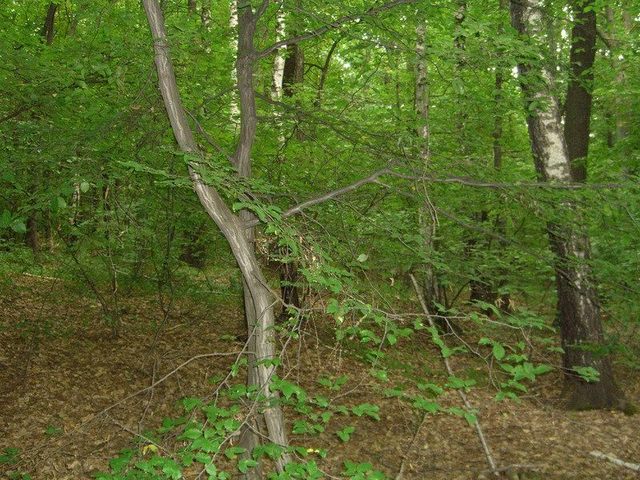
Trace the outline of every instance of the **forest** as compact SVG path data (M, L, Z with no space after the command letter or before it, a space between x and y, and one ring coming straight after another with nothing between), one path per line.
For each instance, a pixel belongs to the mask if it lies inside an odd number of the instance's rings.
M637 479L640 474L640 89L640 2L631 0L3 0L0 9L0 479L207 480Z

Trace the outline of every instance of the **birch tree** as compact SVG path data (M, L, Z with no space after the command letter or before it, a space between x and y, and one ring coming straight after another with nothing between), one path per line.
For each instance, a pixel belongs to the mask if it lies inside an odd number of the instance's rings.
M596 292L589 263L591 250L589 237L572 225L548 224L548 233L551 247L556 259L555 268L558 303L558 311L568 405L573 408L624 408L624 396L615 383L610 359L597 351L604 344L604 334ZM529 58L520 62L518 66L519 78L526 105L528 130L536 169L541 182L567 183L572 181L570 159L560 120L558 101L553 94L554 82L553 74L540 58L534 59ZM530 0L523 2L511 0L511 23L524 40L539 47L545 44L545 21L541 0Z

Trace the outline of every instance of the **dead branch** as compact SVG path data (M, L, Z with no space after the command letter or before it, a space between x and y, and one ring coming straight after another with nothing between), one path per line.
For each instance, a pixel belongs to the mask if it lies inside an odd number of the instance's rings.
M483 450L491 471L495 477L500 477L500 471L496 464L485 437L484 432L477 417L474 425ZM410 278L428 322L431 328L437 328L430 313L423 295L417 282L414 275L410 273ZM473 409L466 395L462 389L456 389L466 409L470 411ZM442 359L448 374L451 376L456 376L448 358L443 356Z
M624 461L618 458L611 454L606 454L599 451L591 451L589 454L597 458L606 460L616 465L633 470L634 471L640 472L640 464L637 464Z

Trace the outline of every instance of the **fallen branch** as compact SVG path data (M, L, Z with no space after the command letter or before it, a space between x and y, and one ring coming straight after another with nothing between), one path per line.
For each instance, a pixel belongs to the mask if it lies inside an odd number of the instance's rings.
M56 281L60 281L62 279L55 277L33 274L26 272L22 272L22 275L28 277L46 280Z
M616 465L630 469L637 472L640 472L640 464L636 464L624 461L618 458L611 454L606 454L599 451L591 451L590 455L600 459L604 459Z
M483 450L491 471L495 477L500 477L500 469L498 469L487 442L478 418L476 418L474 425ZM431 328L437 328L427 306L426 302L418 284L413 274L410 274L410 278L428 322ZM469 411L473 410L472 406L463 390L458 388L457 391L465 407ZM450 363L448 358L443 356L442 359L448 374L451 376L456 376Z

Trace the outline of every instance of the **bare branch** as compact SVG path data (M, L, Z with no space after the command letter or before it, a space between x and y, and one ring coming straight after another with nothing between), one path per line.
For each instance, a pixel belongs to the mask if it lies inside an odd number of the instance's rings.
M458 184L471 187L496 189L513 188L534 188L564 190L610 189L626 188L634 185L631 183L627 184L621 183L595 183L591 184L577 183L559 183L537 182L518 182L514 183L492 182L488 182L474 179L469 177L455 176L441 178L428 176L403 174L389 171L388 174L395 177L413 181L418 180L430 183L443 183Z
M377 180L382 176L386 175L407 180L420 180L429 183L441 183L458 184L478 188L502 189L509 188L533 188L565 190L612 189L629 187L633 184L591 184L571 183L557 184L541 182L513 183L500 183L486 182L464 177L445 177L441 178L397 173L388 168L384 168L375 172L370 175L344 187L328 192L308 200L288 209L282 215L283 219L300 213L307 208L320 204L353 191L366 184L375 183L389 189L389 186ZM252 228L262 223L257 218L243 224L245 228ZM488 234L496 235L487 231Z
M476 418L474 424L476 431L489 466L491 471L495 477L500 477L499 470L490 450L478 418ZM435 323L429 311L425 300L421 290L413 274L409 274L410 278L413 285L421 306L429 324L432 329L436 329ZM468 412L473 411L473 408L462 388L456 390ZM447 371L450 376L456 376L448 357L442 356L443 362Z
M321 35L330 30L338 28L348 23L356 21L366 17L374 16L385 11L392 9L399 5L416 3L417 0L393 0L377 7L373 7L361 13L346 15L339 18L330 23L316 29L291 38L280 41L275 43L269 47L257 53L256 58L259 59L269 55L284 46L301 42Z
M601 452L597 451L593 451L589 454L597 458L608 460L616 465L630 469L640 473L640 464L636 464L624 461L619 459L611 454L605 454Z
M281 216L284 218L297 214L310 207L327 201L355 190L363 185L371 183L375 183L380 176L390 173L390 170L385 168L376 172L365 178L359 180L347 186L326 193L301 203L285 211ZM260 220L255 219L245 224L245 228L251 228L260 224Z

